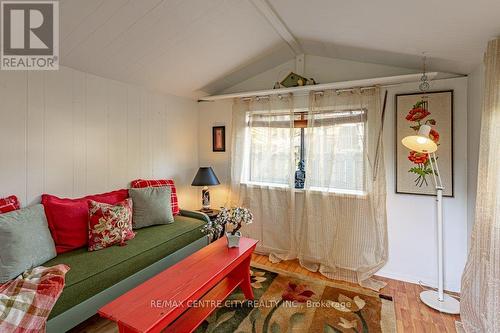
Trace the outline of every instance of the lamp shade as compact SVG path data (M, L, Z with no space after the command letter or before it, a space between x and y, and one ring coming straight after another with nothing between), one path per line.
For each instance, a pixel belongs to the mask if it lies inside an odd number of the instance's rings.
M429 134L431 129L431 127L427 125L421 125L417 135L407 136L402 139L402 144L409 149L415 151L419 153L433 153L438 149L437 144L433 140L429 138Z
M204 186L219 185L220 183L212 168L210 167L200 167L191 185L194 186Z

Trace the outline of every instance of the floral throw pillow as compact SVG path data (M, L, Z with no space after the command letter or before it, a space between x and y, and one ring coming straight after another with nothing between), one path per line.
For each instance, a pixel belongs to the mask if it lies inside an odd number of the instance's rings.
M134 238L135 234L132 230L132 200L129 198L115 205L97 202L92 200L88 201L89 208L88 235L88 251L94 251L99 250L116 244L125 245L125 241Z

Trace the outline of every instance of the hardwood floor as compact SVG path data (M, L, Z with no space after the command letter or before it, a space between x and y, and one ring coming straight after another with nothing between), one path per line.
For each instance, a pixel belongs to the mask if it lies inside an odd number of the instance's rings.
M378 279L387 282L387 286L381 290L382 294L392 297L394 302L398 332L434 333L456 332L455 325L455 321L460 320L459 315L449 315L441 313L430 308L423 304L419 299L419 293L423 290L419 285L381 277L375 277ZM108 320L100 318L96 315L69 331L73 333L79 332L92 333L113 333L118 332L117 326L112 322ZM302 274L321 279L329 280L318 273L311 272L301 267L296 260L290 261L286 261L275 264L268 261L267 256L257 255L254 254L252 260L260 264ZM356 285L346 282L341 282L342 284L354 286Z

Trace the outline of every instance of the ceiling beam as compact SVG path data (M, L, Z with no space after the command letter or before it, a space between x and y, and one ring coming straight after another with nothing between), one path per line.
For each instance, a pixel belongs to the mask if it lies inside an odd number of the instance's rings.
M296 69L295 67L295 72L300 75L305 75L305 54L295 55L295 63Z
M288 29L284 23L281 19L266 0L250 0L258 10L265 18L270 24L273 28L288 45L296 56L304 53L300 45L297 40Z

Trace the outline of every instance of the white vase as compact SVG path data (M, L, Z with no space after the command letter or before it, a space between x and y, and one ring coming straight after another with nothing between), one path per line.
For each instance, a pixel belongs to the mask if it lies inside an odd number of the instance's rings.
M228 245L229 248L238 247L239 247L239 242L241 237L241 233L242 232L238 231L234 234L236 235L232 235L230 232L226 232L227 241Z

